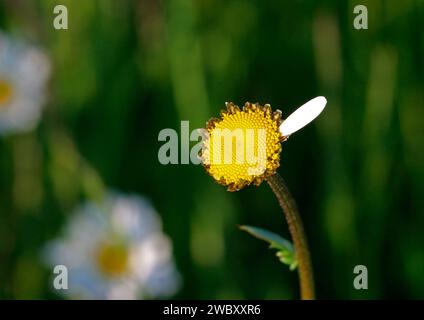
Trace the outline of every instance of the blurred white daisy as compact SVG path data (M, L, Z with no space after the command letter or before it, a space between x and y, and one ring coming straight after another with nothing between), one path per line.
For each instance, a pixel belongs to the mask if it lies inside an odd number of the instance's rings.
M162 231L161 222L159 217L147 200L138 196L127 196L111 192L102 203L89 202L78 208L70 218L66 226L62 237L53 241L46 246L44 253L48 264L53 267L57 265L65 265L68 270L68 289L58 291L72 298L93 299L151 299L171 296L176 292L179 286L179 277L173 261L171 243L167 236Z
M50 63L46 55L38 49L6 35L0 31L0 134L3 135L26 131L33 129L38 122L41 114L41 109L45 99L45 87L50 71Z

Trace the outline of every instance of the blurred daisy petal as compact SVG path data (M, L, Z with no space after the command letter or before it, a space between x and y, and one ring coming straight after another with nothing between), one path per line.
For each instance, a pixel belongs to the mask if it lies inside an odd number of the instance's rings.
M42 51L16 39L8 36L0 31L0 134L5 135L32 130L38 122L41 115L42 107L45 101L45 91L48 78L50 71L50 61Z

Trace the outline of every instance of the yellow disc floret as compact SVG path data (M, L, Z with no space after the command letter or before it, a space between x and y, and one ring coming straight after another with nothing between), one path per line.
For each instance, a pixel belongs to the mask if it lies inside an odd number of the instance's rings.
M236 191L252 183L258 185L266 178L273 174L279 166L281 147L281 142L284 138L278 129L282 122L280 110L272 111L270 105L263 106L247 102L242 110L232 103L226 103L227 110L221 112L221 119L210 119L207 125L208 135L204 140L201 155L202 162L208 173L219 183L226 186L229 191Z
M129 253L127 248L123 244L117 243L103 243L98 249L96 259L97 265L100 270L105 276L112 277L119 276L125 273L127 270L129 262Z
M0 79L0 108L8 104L12 97L12 88L11 84L7 81Z

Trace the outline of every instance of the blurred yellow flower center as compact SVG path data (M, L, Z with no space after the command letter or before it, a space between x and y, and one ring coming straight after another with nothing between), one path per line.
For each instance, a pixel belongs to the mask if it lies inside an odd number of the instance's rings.
M113 277L121 275L127 271L128 267L129 260L129 256L128 249L124 245L120 244L108 244L110 243L101 245L97 253L97 264L102 273L107 276Z
M242 110L232 103L227 103L227 110L222 112L220 119L211 119L208 123L208 129L209 136L205 139L201 157L203 164L210 175L219 183L228 187L228 191L236 191L251 183L258 185L267 177L274 174L279 165L279 155L281 151L281 142L283 138L279 130L279 126L282 122L280 110L272 112L270 105L262 106L258 104L246 103Z
M7 105L11 99L13 92L13 91L12 87L8 81L0 79L0 109L3 105L3 107Z

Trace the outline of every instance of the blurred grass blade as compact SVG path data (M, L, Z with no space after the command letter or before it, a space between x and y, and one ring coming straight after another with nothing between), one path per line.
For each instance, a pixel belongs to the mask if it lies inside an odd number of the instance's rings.
M294 249L292 243L279 235L264 229L256 227L250 226L243 226L239 226L240 229L259 239L267 242L270 244L270 248L279 250L276 255L282 263L288 265L291 270L295 270L297 266L297 261L295 257Z

